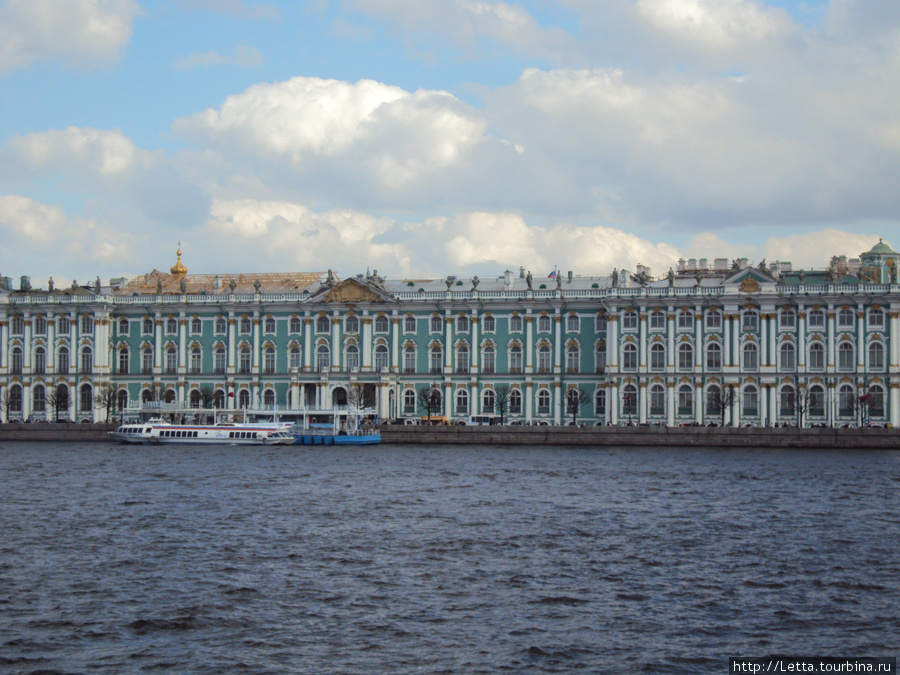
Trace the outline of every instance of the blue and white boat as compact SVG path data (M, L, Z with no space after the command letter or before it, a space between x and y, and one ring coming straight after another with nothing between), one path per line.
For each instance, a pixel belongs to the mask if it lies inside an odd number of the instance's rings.
M124 424L109 433L112 438L123 443L144 444L209 444L252 445L283 445L294 444L295 439L290 430L291 422L261 423L239 423L225 422L213 425L172 424L161 420L151 420L145 423Z

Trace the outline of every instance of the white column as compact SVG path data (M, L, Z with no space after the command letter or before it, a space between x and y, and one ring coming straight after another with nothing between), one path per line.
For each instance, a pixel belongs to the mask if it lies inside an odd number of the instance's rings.
M454 350L453 339L453 318L450 310L446 310L446 315L444 319L445 323L445 338L446 342L445 357L445 373L453 373L453 367Z
M340 318L338 310L334 310L331 320L331 325L332 331L331 338L332 344L331 359L332 370L341 371L341 362L342 350Z
M361 372L371 372L373 364L373 349L372 338L373 332L372 317L368 315L367 310L361 320L362 322L362 345L360 346L362 362L361 367Z
M553 394L554 425L560 425L561 421L562 406L561 395L561 383L554 381Z
M556 309L557 314L553 317L554 321L554 341L555 343L553 347L554 359L554 373L560 373L562 369L562 364L561 355L562 349L561 326L561 317Z
M31 365L32 361L32 320L29 312L23 313L23 322L24 326L23 331L23 375L29 375L32 371ZM23 399L23 414L25 409ZM27 419L26 415L23 419Z
M48 311L46 318L47 322L47 373L56 373L56 356L55 333L55 324L54 315ZM0 324L0 344L5 351L5 342L2 332L4 327ZM3 357L0 355L0 366L3 362Z
M159 312L156 312L154 323L154 373L159 374L162 368L163 326L163 319L161 319ZM76 347L74 356L77 358L77 338L75 342ZM80 318L76 318L76 324L80 324Z
M674 381L670 381L666 382L666 395L667 417L667 426L674 426L675 422L675 414L677 391Z
M228 331L228 340L227 359L228 359L226 371L230 375L234 375L236 371L236 321L233 312L229 312L227 321ZM235 401L232 397L232 403Z
M252 320L252 337L253 343L251 346L251 371L254 377L259 373L260 367L260 319L259 312L255 310ZM251 407L255 407L256 403L255 393L251 390Z
M533 360L534 343L533 338L533 317L528 309L528 314L524 317L525 323L526 338L525 351L525 373L530 374L534 373Z
M800 306L797 313L798 319L798 339L796 347L797 349L797 360L798 372L803 372L806 368L806 346L805 348L806 315L805 308Z
M301 371L309 372L314 370L312 343L312 323L313 319L309 316L307 311L307 315L303 319L303 328L304 332L303 347L303 363L301 367Z
M833 372L835 368L835 313L833 305L829 304L827 312L827 367L828 371Z
M671 312L667 314L666 326L667 330L667 371L672 372L675 370L675 350L676 352L675 343L676 324L675 319L676 315Z
M639 315L639 341L638 345L639 357L639 373L645 374L648 370L648 353L647 316L646 311L642 311Z
M182 310L179 317L179 346L178 350L179 354L178 373L184 375L187 371L186 365L187 361L187 319L185 318L185 314Z
M401 328L401 323L402 319L395 315L391 319L391 365L391 371L396 373L401 371L399 343Z
M621 403L618 382L617 380L611 380L608 392L607 405L609 409L609 420L611 425L617 425L619 417L618 414Z
M470 320L471 348L470 359L471 373L476 374L479 372L479 355L478 332L478 322L479 318L476 311L473 311ZM471 410L475 410L473 406Z
M638 387L639 394L638 407L638 419L639 423L646 423L648 415L649 398L647 382L643 380ZM644 323L642 320L642 330Z
M618 370L618 350L619 346L618 333L618 315L614 312L610 312L607 318L607 329L606 360L607 372L611 375L615 374Z

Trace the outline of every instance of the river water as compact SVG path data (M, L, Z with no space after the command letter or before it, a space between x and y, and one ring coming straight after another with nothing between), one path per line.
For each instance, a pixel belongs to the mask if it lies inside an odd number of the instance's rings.
M20 444L0 445L0 671L7 673L259 673L728 672L728 658L777 654L825 656L897 656L900 637L900 452L445 447L285 448Z

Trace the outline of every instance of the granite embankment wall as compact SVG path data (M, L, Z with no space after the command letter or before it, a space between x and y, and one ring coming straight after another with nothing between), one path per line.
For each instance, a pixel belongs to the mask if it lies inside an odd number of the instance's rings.
M7 441L36 441L69 442L106 441L110 440L108 433L116 428L117 424L86 424L64 423L5 423L0 425L0 442Z
M394 444L426 444L555 445L601 447L731 447L738 448L875 449L900 450L900 432L896 429L765 428L649 427L592 427L581 429L573 427L475 426L398 426L382 426L382 442Z
M383 444L439 444L490 445L552 445L598 447L702 447L840 449L880 450L900 450L900 429L846 429L742 428L592 427L581 429L572 427L468 426L400 426L386 425L381 427ZM115 424L52 424L0 424L0 441L94 442L110 440L107 432L116 428Z

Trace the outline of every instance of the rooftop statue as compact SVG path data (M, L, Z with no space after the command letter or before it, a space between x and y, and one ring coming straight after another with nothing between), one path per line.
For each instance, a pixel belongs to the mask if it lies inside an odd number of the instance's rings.
M526 282L528 290L532 290L532 285L533 279L531 271L529 270L526 276Z

